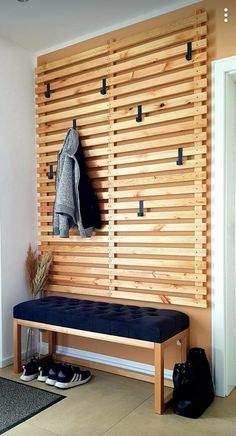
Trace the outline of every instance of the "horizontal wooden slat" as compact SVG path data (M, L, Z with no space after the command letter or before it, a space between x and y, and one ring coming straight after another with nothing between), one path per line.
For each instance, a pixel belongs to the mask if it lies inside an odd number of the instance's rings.
M148 213L144 211L144 215L143 217L139 217L139 221L154 220L174 220L176 223L176 220L193 219L206 218L206 211L178 211L180 212L175 211L169 212L171 211L163 212L148 212ZM133 221L137 219L137 214L127 213L124 214L114 213L110 211L109 214L110 218L115 220L116 221L128 221L132 220ZM145 208L145 203L144 206Z
M184 69L180 72L168 73L169 74L160 75L154 78L145 78L145 80L140 80L135 83L126 84L122 86L118 86L113 89L109 91L108 96L115 97L137 91L141 89L145 89L157 87L161 87L163 85L167 86L172 83L190 79L192 79L196 76L201 76L206 74L206 65L195 67L194 65L193 68Z
M185 95L168 99L168 98L161 102L145 103L142 107L142 111L143 115L147 114L148 115L152 112L157 112L161 113L169 109L184 106L188 106L195 102L205 102L207 96L206 92L199 92L198 93ZM49 135L56 131L60 131L64 130L64 136L67 129L71 127L71 121L59 121L47 126L43 125L37 128L36 130L38 134L47 133L47 147L50 147L46 152L59 151L58 145L50 145L51 142L55 142L55 135ZM94 125L94 129L97 123L108 123L109 118L107 113L101 113L97 115L92 114L85 116L80 116L77 120L77 125L80 130L85 126ZM132 116L136 118L137 112L137 108L130 105L130 106L115 111L111 114L110 119L115 120L121 120ZM37 148L38 153L45 152L43 145ZM107 151L106 149L101 149L98 153L101 155ZM94 150L90 150L91 154Z
M198 141L206 141L206 131L201 133L195 134L175 135L175 137L159 138L157 142L149 139L143 139L141 143L136 142L135 144L125 143L121 145L115 145L115 153L126 153L132 151L147 150L159 148L164 147L174 146L175 145L192 143ZM86 157L102 156L107 155L109 151L107 147L101 147L97 148L86 148L85 153ZM41 145L37 147L37 154L58 152L61 148L62 144L52 145L49 144L45 146Z
M192 117L196 115L201 115L206 113L207 107L203 105L203 106L186 109L175 111L168 112L163 114L159 114L154 116L149 116L143 119L142 123L142 127L153 124L163 123L165 121L169 121L167 122L178 120L182 118L187 118ZM46 136L42 136L37 139L38 144L45 144L56 141L62 141L64 138L64 133L62 134ZM136 119L114 124L113 131L116 131L134 128L137 126ZM81 132L82 135L87 136L98 133L104 133L111 129L108 124L104 126L98 128L102 131L97 131L96 127L93 127L82 129Z
M38 239L43 242L53 242L68 243L68 240L64 238L60 238L59 236L44 236L40 235ZM87 243L102 242L107 242L107 236L95 235L93 233L93 237L92 238L88 238ZM81 237L79 235L77 236L70 236L70 242L77 242L81 241Z
M193 180L206 180L206 172L202 171L194 172L190 171L185 173L179 172L174 174L170 173L167 175L162 175L146 176L137 178L129 178L114 180L113 187L128 187L140 185L144 186L147 185L156 184L160 185L160 184L184 182L189 182ZM100 181L101 185L100 184L101 188L106 187L105 182Z
M141 235L135 236L131 236L127 235L125 236L118 236L110 237L110 240L113 240L115 242L134 242L132 243L138 242L142 244L145 243L149 243L153 244L157 243L170 244L179 244L184 243L188 244L201 243L206 243L206 236L182 236L184 235L178 236L174 235L170 237L168 236L139 236ZM64 244L68 243L68 240L55 236L47 235L49 236L42 236L42 234L39 238L40 241L45 242L49 242L56 243L56 242ZM108 242L108 236L93 235L92 239L88 240L87 239L87 243L100 242ZM82 241L80 236L70 236L70 242L78 243Z
M61 77L78 73L80 71L85 71L93 68L97 68L98 66L119 61L152 51L164 48L168 46L175 45L183 43L186 41L195 39L196 35L201 36L206 35L206 26L200 26L195 29L186 30L180 31L177 35L169 36L154 40L154 41L141 44L137 46L105 56L96 57L96 59L89 60L78 64L74 66L69 66L65 68L62 68L58 71L52 72L48 72L42 75L38 75L35 80L36 85L40 83L53 80L58 78L58 76ZM163 54L162 57L159 53L159 59L168 57L168 53L170 53L169 46L168 48L168 52ZM195 50L197 45L196 41L192 49ZM114 75L114 70L110 72Z
M164 224L146 224L141 223L137 224L119 224L121 225L114 224L113 228L115 232L172 232L181 232L202 231L206 231L206 223L182 223L176 222L178 223ZM107 232L109 227L105 225L98 232ZM41 227L41 231L47 231L47 229Z
M194 186L184 186L164 188L142 189L138 190L126 191L117 191L110 195L106 192L99 195L100 199L106 199L109 195L110 200L114 199L133 198L141 199L145 199L145 197L155 196L156 197L160 196L175 195L173 194L179 195L193 193L202 193L206 192L206 185L196 185L198 186L192 185ZM49 196L39 195L38 200L41 204L46 203L54 203L55 199L54 195Z
M169 292L173 294L177 293L186 294L191 294L206 295L206 288L202 287L195 288L194 286L190 286L171 284L157 284L150 282L135 281L119 280L115 280L115 287L129 288L139 290L143 290L163 292ZM67 275L59 275L49 275L49 279L54 283L68 282L73 284L93 286L109 286L109 279L97 278L86 277L82 277Z
M189 298L177 296L164 296L153 294L146 294L134 292L125 292L115 291L111 294L108 290L106 295L113 298L124 299L128 299L136 301L145 301L149 302L181 305L197 307L203 308L207 307L207 301L201 298ZM95 289L78 287L57 285L48 285L47 288L49 292L53 292L72 293L84 295L104 296L105 292Z
M193 237L193 236L185 236L172 235L171 237L167 236L155 236L157 235L149 236L144 236L140 235L136 236L132 236L126 235L128 236L114 236L113 238L114 242L129 242L136 243L134 242L145 243L152 243L175 244L187 243L185 244L192 243L204 243L206 242L206 238L207 237L198 235Z
M84 145L90 146L99 145L99 144L103 145L107 143L112 142L124 141L141 138L146 138L151 136L160 135L166 134L167 130L167 126L163 125L164 126L159 126L151 128L147 128L142 126L141 125L142 129L133 129L132 131L116 134L110 134L109 136L99 137L84 140ZM196 122L192 121L188 121L170 124L168 124L168 134L172 133L181 132L195 128L206 128L207 124L206 119L201 119Z
M44 73L49 70L54 69L60 68L61 66L66 65L72 64L86 59L100 55L101 55L108 52L108 45L106 44L101 46L90 49L62 59L49 63L39 66L35 69L36 74L39 75L42 73Z
M134 178L123 179L115 180L112 187L129 187L141 185L144 187L147 185L152 185L158 183L158 185L165 184L171 185L177 182L184 182L182 183L190 182L194 180L202 181L206 180L206 171L200 171L196 173L190 172L184 173L170 174L162 176L154 176ZM41 184L38 184L37 193L55 193L56 191L54 183L49 185L50 180L46 180L43 182L41 177ZM106 180L96 180L92 183L94 188L103 189L107 189L110 183Z
M169 159L176 158L176 150L168 150L166 151L160 151L145 152L128 156L122 157L114 157L114 165L129 164L144 162L164 159ZM184 156L188 156L201 155L206 154L206 147L207 146L203 145L202 146L192 147L188 147L184 149ZM113 151L116 151L115 147Z
M127 377L140 380L151 383L154 383L154 376L135 371L128 370L116 367L109 364L109 365L83 359L78 359L77 357L73 357L57 353L52 355L54 360L61 362L68 362L69 364L78 366L79 365L88 368L97 369L95 370L103 371L121 376ZM172 382L165 379L164 382L164 386L173 387ZM165 397L165 402L169 401L168 394Z
M132 224L118 225L114 225L114 231L127 232L143 231L162 232L172 232L170 231L176 232L181 231L179 232L198 231L205 231L206 229L206 224L202 223L203 224L187 223L177 223L173 224Z
M38 198L38 202L39 200L40 204L47 203L54 203L55 201L55 195L51 195L45 196L47 195L43 196L44 195L40 196L39 194ZM100 199L105 199L103 198L107 199L108 195L108 193L106 192L102 193L100 193L99 196Z
M109 57L105 54L102 56L100 56L94 59L90 59L80 63L68 67L62 68L59 70L37 76L35 79L35 83L36 85L57 79L60 77L61 78L68 76L68 75L77 74L82 71L86 71L87 72L88 70L106 66L109 62Z
M66 251L65 248L66 247L55 248L54 247L54 252L55 252L59 250L61 252L67 252L67 250L70 254L73 253L90 253L93 255L94 253L99 254L108 254L109 249L108 246L106 246L90 245L86 244L88 245L83 246L81 245L73 250L73 247L67 247Z
M162 259L132 258L115 258L109 263L116 265L123 265L132 266L130 265L139 266L137 265L144 266L169 268L197 269L205 269L207 263L203 261L185 260ZM56 262L63 262L88 264L108 264L108 259L104 257L98 257L64 256L60 256L56 255L53 260Z
M122 158L114 158L114 165L132 164L144 162L154 161L159 160L176 159L177 155L177 149L167 152L161 152L145 153ZM95 168L100 168L107 167L109 163L109 159L101 159L94 161L92 160L88 161L87 168L92 170ZM189 147L184 150L184 157L187 157L202 154L206 154L206 148L207 147L203 146L198 148L191 148ZM56 164L57 159L57 155L51 155L49 156L41 157L36 160L40 164L49 164L51 163Z
M83 277L75 276L67 274L64 275L60 274L55 274L57 275L50 274L48 278L49 282L56 283L64 282L68 282L73 285L74 284L78 284L82 286L88 286L93 287L91 286L105 287L109 286L109 279L107 278L102 278L92 277L86 276L88 277Z
M128 167L116 169L112 170L112 175L116 176L127 175L144 174L167 171L176 170L176 161L168 163L155 164L143 166L143 165L126 168ZM186 168L199 168L206 167L206 159L202 159L198 160L191 160L185 161L183 166L179 167L179 171ZM107 173L107 170L96 171L96 177L106 177Z
M176 171L176 160L172 160L174 161L160 164L142 165L130 167L120 168L112 170L112 174L110 175L117 176L122 176L120 175L128 176L138 174L136 175L144 174L161 172L172 171ZM198 160L186 160L182 166L179 166L178 171L185 170L183 169L201 168L206 167L207 164L206 159L202 159ZM108 176L108 170L95 169L94 172L90 171L90 177L93 178L93 177L100 178L104 178ZM48 166L38 168L38 174L48 174ZM37 179L40 181L40 178Z
M109 198L111 199L134 198L143 198L147 196L152 196L159 197L157 196L175 195L173 194L180 195L184 194L206 192L206 186L204 185L192 185L194 186L189 185L187 186L180 186L159 188L155 188L149 189L151 188L135 190L116 191L112 194L111 194Z
M203 257L207 254L205 249L183 248L175 248L157 247L153 248L149 247L131 247L125 246L127 247L118 247L110 248L110 252L117 254L122 254L143 255L141 254L150 255L157 255L184 256L189 256L196 257L194 256Z
M90 253L94 254L94 252L101 254L108 254L109 251L115 254L127 254L140 255L144 254L148 255L161 255L182 256L203 257L207 254L205 249L188 248L175 248L157 247L153 248L149 247L130 247L126 245L125 247L116 247L110 248L112 247L86 246L80 246L80 247L73 251L67 248L67 250L60 248L54 251L66 252L64 251L71 253Z
M152 295L141 293L115 291L111 293L111 297L114 298L122 298L134 300L141 300L149 302L153 302L167 304L198 307L205 308L207 307L207 301L201 298L197 299L196 297L194 298L190 298L178 296L162 295L152 294Z
M183 55L178 59L169 60L168 62L159 63L154 66L145 66L150 63L153 64L153 53L125 63L126 69L129 65L133 70L115 76L107 77L107 86L114 86L122 83L126 83L132 80L137 80L141 78L159 74L163 72L173 71L181 68L186 68L186 60ZM101 85L101 79L99 80L98 76L107 76L108 72L106 68L101 68L91 73L95 80L91 81L92 78L90 74L90 83L81 84L84 80L86 83L87 74L78 74L63 81L63 87L69 85L70 87L61 89L61 82L56 81L52 83L53 92L51 93L50 102L53 102L59 99L70 97L95 90L98 91ZM42 86L36 90L39 96L36 99L36 104L40 105L41 104L47 102L44 93L46 88ZM206 51L195 55L194 58L190 61L188 66L201 62L206 61ZM137 69L138 65L142 68ZM124 68L124 64L122 64L122 68Z
M32 328L36 328L40 330L51 331L55 331L58 333L79 336L87 338L91 338L100 340L105 341L119 343L126 345L130 345L139 347L143 348L152 349L154 348L154 343L150 341L143 340L117 336L115 335L111 335L100 333L89 331L70 328L61 326L57 326L45 323L38 323L40 322L18 319L17 321L19 325L27 326Z
M104 276L109 276L109 269L107 268L89 267L81 266L83 267L75 266L67 266L69 265L64 266L60 262L59 265L54 265L54 263L50 269L50 273L59 272L68 274L70 273L74 273L82 275L90 276L91 275L95 275L96 277L101 275Z
M205 23L207 19L206 12L203 12L197 16L193 16L186 18L177 23L173 23L167 26L166 25L161 28L155 28L149 31L142 33L126 38L111 43L112 50L116 50L127 46L136 44L152 38L157 38L163 35L181 30L188 27L192 26L196 24ZM71 63L75 63L84 59L102 54L108 50L107 45L104 45L70 56L56 61L47 63L36 68L36 74L44 73L47 71L59 68L65 65L67 66Z
M160 208L183 207L192 207L202 205L202 206L206 205L206 198L191 198L183 197L185 198L175 199L171 199L173 198L168 199L150 200L145 200L145 207L148 208L157 207L155 208ZM109 209L114 210L118 210L133 209L137 210L137 200L135 199L136 200L125 202L111 202L109 205ZM52 204L50 207L51 213L52 211Z
M148 212L148 213L144 211L144 217L139 217L139 221L154 220L178 220L189 219L206 218L206 211L203 210L199 211L187 211L181 210L183 211L176 211L154 212ZM107 220L111 218L116 221L135 221L137 218L137 212L119 214L121 213L115 213L109 210L109 216L108 214L103 217ZM52 223L52 216L39 216L38 219L39 223Z
M187 272L182 273L180 272L162 272L155 270L151 270L133 269L126 269L116 268L115 264L112 268L105 268L83 267L59 263L58 265L52 265L51 271L53 272L72 273L86 275L108 275L110 270L113 276L124 277L133 277L141 279L146 279L148 280L153 279L171 282L194 282L196 281L206 283L206 274L194 274Z
M121 88L113 88L107 92L106 97L114 97L126 94L137 91L160 86L164 84L166 85L175 82L190 79L192 79L196 76L206 75L206 66L202 66L200 67L196 67L179 72L168 74L163 75L156 78L147 79L140 81L136 83L127 84ZM49 101L45 107L45 105L37 107L36 113L39 114L47 112L54 111L68 107L72 107L81 104L97 101L104 99L104 97L97 89L96 93L87 95L74 99L72 98L55 103Z
M82 256L84 257L78 256L74 256L62 255L64 256L55 255L53 258L55 262L64 262L75 263L91 264L95 264L108 265L108 258L104 256L96 256L98 257L92 256Z
M191 16L184 19L180 19L179 21L170 23L165 25L156 27L150 30L143 33L136 34L126 38L112 42L112 46L113 50L117 50L127 46L136 44L148 39L157 38L163 35L167 35L167 34L179 31L184 28L187 28L193 26L199 25L202 23L206 23L207 17L206 11L202 11L195 15Z
M184 83L179 83L177 88L176 85L161 88L157 90L153 90L149 91L136 93L127 97L116 99L109 102L104 102L88 105L85 100L81 101L80 99L74 99L74 104L79 107L75 109L70 109L62 111L48 115L41 115L37 117L37 122L38 124L55 121L63 119L79 117L82 115L94 113L108 110L110 106L110 108L117 108L122 106L131 105L142 102L144 103L146 101L149 105L150 100L161 99L179 94L186 92L191 92L195 89L199 89L206 88L207 82L205 78L195 81L191 81ZM69 109L71 106L71 100L70 103ZM91 103L93 101L91 98ZM84 107L82 106L84 103Z

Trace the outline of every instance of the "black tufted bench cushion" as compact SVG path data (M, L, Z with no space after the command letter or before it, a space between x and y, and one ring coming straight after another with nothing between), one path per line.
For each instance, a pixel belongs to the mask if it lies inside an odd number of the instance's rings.
M54 296L21 303L14 307L14 318L32 321L83 330L136 339L161 343L189 327L189 320L187 315L178 311L173 310L159 309L101 302L88 300L83 300Z

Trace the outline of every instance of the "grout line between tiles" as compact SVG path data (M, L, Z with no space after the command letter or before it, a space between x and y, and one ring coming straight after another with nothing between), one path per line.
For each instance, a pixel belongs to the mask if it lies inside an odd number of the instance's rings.
M110 429L107 429L103 434L102 432L100 436L104 436L106 434L113 428L119 424L123 419L125 419L132 413L141 406L154 395L152 394L151 394L146 398L131 411L118 420L115 424L111 425L112 426L108 428Z
M48 429L37 424L33 424L29 423L27 424L29 425L36 428L45 431L43 432L48 432L52 434L52 436L62 436L62 434L60 433L56 433L51 430Z

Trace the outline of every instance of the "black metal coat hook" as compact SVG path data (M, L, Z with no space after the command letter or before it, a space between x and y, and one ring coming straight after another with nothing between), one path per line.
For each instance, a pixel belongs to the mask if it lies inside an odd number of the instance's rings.
M190 42L187 42L187 47L186 56L185 56L187 61L193 60L192 59L192 41L188 41Z
M104 79L106 78L102 79L102 87L100 91L101 94L104 95L107 93L107 88L106 79Z
M50 82L47 82L46 85L46 90L44 94L46 98L50 98L51 95Z
M139 202L139 210L137 214L138 217L143 217L144 215L144 202L145 201L141 200Z
M138 105L138 110L136 118L136 122L142 122L142 105Z
M48 179L53 179L54 174L53 171L53 166L51 163L49 166Z
M76 123L76 119L73 119L73 129L77 130L76 129L77 127Z
M177 165L183 165L183 148L181 147L179 148L178 149L178 158L176 162Z

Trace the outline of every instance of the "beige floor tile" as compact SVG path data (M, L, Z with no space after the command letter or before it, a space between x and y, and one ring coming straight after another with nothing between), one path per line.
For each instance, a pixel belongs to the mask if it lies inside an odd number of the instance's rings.
M168 436L172 435L177 436L236 436L236 389L228 398L216 398L213 403L198 420L189 419L175 415L171 409L161 416L155 414L153 410L153 386L150 384L97 371L93 371L94 377L88 384L64 391L57 391L67 397L63 400L6 433L6 435L13 436L95 436ZM12 367L0 369L0 376L19 381L19 376L13 374ZM31 385L55 392L55 388L33 381Z
M13 428L4 434L4 435L9 436L59 436L52 432L41 428L38 428L30 424L26 423L23 423Z
M176 436L226 436L236 436L236 390L229 398L216 398L213 403L199 419L191 419L175 415L170 407L165 415L160 416L156 415L151 409L152 403L152 398L150 398L132 412L125 418L121 420L118 424L105 433L106 436L142 436L146 435L151 436L168 436L172 434Z
M13 370L12 366L7 366L9 367L1 368L0 369L0 377L1 377L10 378L8 379L19 381L19 374L15 374L13 371Z
M42 416L37 415L30 420L34 424L65 436L69 435L72 436L100 436L112 426L138 406L152 394L152 386L146 383L107 374L97 372L95 376L90 383L68 391L68 398L57 404L55 406L44 411L44 419L42 424Z

